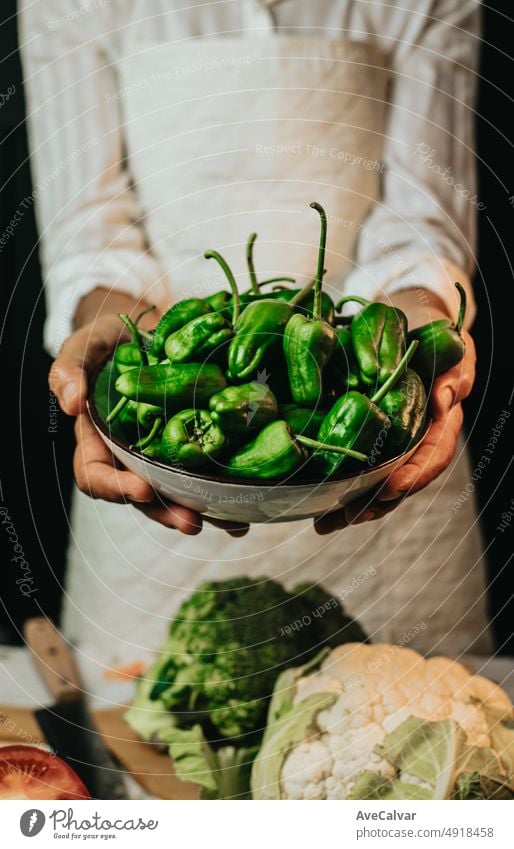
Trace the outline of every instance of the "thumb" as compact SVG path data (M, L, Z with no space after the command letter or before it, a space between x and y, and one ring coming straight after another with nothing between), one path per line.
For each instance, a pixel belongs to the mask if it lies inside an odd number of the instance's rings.
M101 359L107 356L126 334L125 328L114 317L99 319L94 325L89 325L80 329L67 339L52 366L49 376L49 385L64 412L73 417L85 412L91 373Z

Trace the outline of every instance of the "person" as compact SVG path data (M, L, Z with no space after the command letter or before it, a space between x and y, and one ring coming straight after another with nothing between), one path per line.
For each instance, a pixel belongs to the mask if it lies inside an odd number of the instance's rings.
M482 548L473 499L469 495L470 470L462 437L462 402L473 385L475 353L469 330L475 310L470 279L474 263L476 201L473 148L473 103L479 35L479 4L473 0L423 0L414 6L353 0L241 0L188 4L139 2L72 4L67 0L21 0L20 33L36 199L48 308L45 343L55 358L49 382L65 413L76 417L75 492L72 514L63 626L67 636L98 661L115 664L146 656L162 642L171 613L201 580L244 574L251 580L270 574L290 587L302 581L322 581L362 623L372 639L405 644L431 652L487 651L489 644ZM161 315L173 300L212 293L225 284L202 255L210 247L225 255L241 284L244 278L244 247L248 233L257 230L256 261L261 276L291 275L303 284L315 269L319 228L308 205L312 199L321 202L329 213L326 289L334 298L347 292L397 305L407 313L410 326L457 314L456 279L466 288L469 302L464 362L437 378L430 400L430 433L412 457L375 494L314 522L241 526L219 522L158 498L148 484L117 464L89 421L85 403L93 370L124 336L118 312L134 314L153 302ZM157 321L155 312L142 321L147 330Z

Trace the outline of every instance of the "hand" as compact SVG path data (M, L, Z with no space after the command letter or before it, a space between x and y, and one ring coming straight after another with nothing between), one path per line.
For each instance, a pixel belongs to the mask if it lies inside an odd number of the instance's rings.
M117 503L131 503L150 518L169 528L174 528L188 535L197 535L202 528L203 521L222 528L233 536L241 536L247 532L249 526L209 519L189 509L159 498L149 484L123 468L114 457L95 430L86 411L89 378L97 363L112 351L118 343L126 338L125 330L116 315L103 315L79 329L68 338L50 371L49 384L64 412L72 416L77 416L75 432L77 442L74 458L74 473L79 489L94 498L98 498Z
M475 378L476 353L473 338L463 330L466 347L466 354L461 362L441 375L435 380L429 402L429 411L432 421L423 442L406 463L391 474L375 491L349 504L344 508L316 519L314 525L318 534L327 534L342 528L381 518L399 506L405 498L421 490L438 477L449 465L456 451L457 440L463 423L463 415L461 401L469 395Z

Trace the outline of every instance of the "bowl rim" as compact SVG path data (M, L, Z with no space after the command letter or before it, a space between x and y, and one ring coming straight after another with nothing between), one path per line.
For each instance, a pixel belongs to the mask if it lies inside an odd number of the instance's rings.
M134 456L148 464L180 476L185 476L223 485L258 487L268 488L278 486L293 488L305 486L317 487L349 480L355 480L396 465L400 460L423 442L429 430L431 418L427 416L425 428L419 439L404 452L375 465L367 467L356 473L344 473L328 476L322 481L311 478L295 478L294 482L277 478L266 480L255 478L233 478L180 468L148 456L129 447L127 443L115 436L101 418L97 410L94 398L94 391L99 374L112 358L112 351L96 365L91 375L86 406L90 419L97 430L106 438L120 449Z

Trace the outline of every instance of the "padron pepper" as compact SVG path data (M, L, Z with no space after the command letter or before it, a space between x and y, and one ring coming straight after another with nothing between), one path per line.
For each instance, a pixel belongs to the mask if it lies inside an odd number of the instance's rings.
M418 343L413 341L404 356L388 379L371 399L357 391L350 391L336 401L321 424L318 434L318 440L324 443L345 447L368 454L373 450L374 445L383 429L386 436L390 425L388 417L378 406L388 392L392 390L413 355ZM325 475L335 474L346 458L326 451L318 451L315 456L316 467Z
M162 433L160 453L163 459L187 469L193 469L201 467L220 454L225 444L225 436L208 411L200 409L185 409L172 417L166 424Z
M258 430L277 418L278 412L278 404L275 396L267 385L255 381L237 386L229 386L209 399L209 407L212 418L226 433L238 433L251 435L252 431Z
M320 311L323 319L331 325L335 325L335 306L332 299L326 292L322 291ZM314 306L314 293L311 291L300 304L296 305L295 312L312 317ZM274 296L278 299L288 302L301 290L282 287L274 287ZM312 284L314 286L315 279Z
M341 379L342 387L349 389L356 389L361 385L359 367L354 352L351 332L347 326L340 326L336 328L337 342L335 346L329 369L334 369L337 375Z
M138 317L135 322L125 313L120 313L119 316L121 320L130 331L132 338L131 344L134 351L134 356L138 358L140 364L139 368L149 366L149 357L146 348L146 344L137 325L137 323L144 314L154 308L153 306L144 310ZM107 424L114 421L124 409L128 403L128 398L124 397L111 409L106 419ZM129 369L119 369L119 363L116 363L116 353L115 351L114 361L121 375L138 368L137 364Z
M280 405L278 414L281 419L285 420L295 434L303 435L312 438L316 438L322 422L326 415L327 410L315 410L310 408L302 407L296 404L284 404Z
M210 304L204 298L192 298L179 301L170 307L164 315L160 319L154 330L151 344L150 353L160 359L164 356L165 342L169 336L197 317L202 316L212 311Z
M307 448L317 450L324 449L344 456L348 454L361 461L367 460L366 455L344 448L327 445L301 435L295 435L285 420L276 420L261 430L255 439L235 453L228 461L225 467L225 473L230 477L251 477L259 479L271 479L292 474L308 459L309 455Z
M306 406L317 406L323 394L323 372L332 355L337 342L336 330L321 317L321 296L327 232L327 222L325 210L318 203L314 202L309 205L320 214L321 225L317 272L314 287L314 300L312 317L300 314L292 315L284 331L283 347L286 361L292 398L298 404Z
M462 336L462 329L466 311L467 300L465 291L460 284L456 283L455 285L459 293L460 301L458 317L455 325L448 319L440 319L416 328L409 333L409 340L417 339L420 343L412 362L412 367L422 378L428 384L437 376L457 364L463 359L465 352L465 342Z
M388 431L386 446L390 448L390 453L402 453L420 437L425 425L426 417L427 398L423 382L418 374L412 368L408 368L396 384L383 398L377 406L387 415L390 421L390 427Z
M394 371L405 353L407 333L407 318L400 309L377 302L371 302L357 296L346 296L341 299L336 306L337 311L348 301L357 301L364 308L353 317L350 328L354 351L359 366L361 381L368 386L376 386L384 383Z
M168 410L177 410L194 405L201 407L207 405L210 397L225 388L226 380L221 369L217 365L209 363L186 363L184 364L160 364L129 371L119 376L116 381L115 388L124 398L158 406Z
M217 251L207 251L204 255L207 259L212 258L216 260L222 268L227 277L232 293L232 324L222 312L209 312L193 319L176 331L168 336L165 343L165 353L171 363L181 363L200 360L215 352L231 338L233 333L233 326L239 317L240 307L239 295L235 279L225 259Z
M138 326L140 319L149 312L155 309L155 305L151 305L140 312L133 322L127 314L120 314L121 321L127 326L131 335L131 341L118 345L114 352L113 359L118 372L120 374L129 369L158 362L159 359L148 353L147 348L148 346L143 338L143 333ZM144 334L145 339L148 334Z

